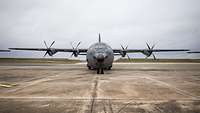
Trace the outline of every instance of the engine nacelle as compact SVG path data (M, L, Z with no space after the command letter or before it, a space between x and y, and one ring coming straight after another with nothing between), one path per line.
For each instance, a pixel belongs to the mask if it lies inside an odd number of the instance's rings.
M51 48L47 50L48 55L51 56L52 56L58 52L54 49Z
M125 57L126 55L126 51L121 51L120 53L122 57Z
M74 56L77 57L78 57L78 53L74 53Z
M153 51L146 50L142 52L142 53L148 57L151 56L152 52Z
M72 53L74 56L74 57L78 57L79 53L79 51L77 50Z

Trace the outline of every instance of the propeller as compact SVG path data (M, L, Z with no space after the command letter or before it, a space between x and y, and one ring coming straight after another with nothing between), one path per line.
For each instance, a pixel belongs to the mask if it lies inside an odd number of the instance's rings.
M79 52L78 48L81 43L82 42L78 42L78 43L75 48L72 43L71 41L70 45L71 44L73 51L71 55L71 58L73 56L77 57L79 53Z
M146 59L152 55L154 59L155 61L156 59L156 57L154 53L153 54L153 50L155 46L155 43L151 48L147 42L146 44L148 48L148 50L146 50L142 53L146 55Z
M46 45L47 50L43 57L45 57L48 53L49 56L53 56L56 52L55 49L51 48L55 42L54 40L48 48L48 46L46 42L47 41L44 41L45 47Z
M122 57L123 57L127 56L129 61L131 61L131 60L128 54L127 53L128 44L125 48L121 45L122 50L121 53Z

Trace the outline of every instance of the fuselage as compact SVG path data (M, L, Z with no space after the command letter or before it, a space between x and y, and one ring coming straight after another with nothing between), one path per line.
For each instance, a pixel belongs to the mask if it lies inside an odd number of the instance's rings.
M108 45L105 43L100 42L96 43L90 46L87 52L86 61L87 59L87 65L89 69L99 69L97 68L111 69L114 58L114 56L112 48Z

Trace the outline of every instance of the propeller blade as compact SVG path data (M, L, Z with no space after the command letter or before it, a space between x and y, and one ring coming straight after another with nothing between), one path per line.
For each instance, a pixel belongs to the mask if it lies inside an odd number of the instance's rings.
M77 50L78 46L82 43L80 42L79 42L76 47Z
M49 48L53 47L51 46L56 42L54 41L53 41Z
M122 49L125 50L125 49L121 44Z
M156 60L156 58L154 54L152 53L154 60Z
M147 46L150 51L151 49L148 43L146 43Z
M128 46L128 44L125 49L127 50Z
M154 49L155 45L156 44L154 44L151 49L152 51Z
M48 54L47 50L43 57L44 57Z
M70 57L71 57L75 54L73 52Z
M46 47L47 49L48 47L46 41L44 41L44 43Z
M70 42L70 44L74 50L74 48L72 42Z
M131 60L128 54L127 53L128 60L131 61Z

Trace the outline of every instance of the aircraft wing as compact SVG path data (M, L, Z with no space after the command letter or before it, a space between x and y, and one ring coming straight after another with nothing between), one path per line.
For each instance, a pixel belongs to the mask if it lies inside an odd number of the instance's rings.
M172 52L185 51L190 51L187 49L153 49L152 52ZM144 51L148 51L148 49L144 49L146 50L142 50Z
M200 51L188 51L190 52L186 52L189 53L200 53Z
M147 56L146 57L146 58L151 56L152 55L155 61L156 59L156 58L154 54L154 52L170 52L185 51L190 51L187 49L153 49L154 46L151 48L148 46L149 49L127 49L127 46L126 48L122 47L122 49L115 49L113 50L114 54L115 55L121 55L123 57L127 56L130 61L130 59L129 55L126 54L128 53L141 53Z
M35 51L47 51L47 49L45 48L8 48L11 50L22 50Z
M127 52L128 53L139 53L139 52L143 53L145 51L149 51L149 49L128 49L124 50L120 49L113 49L114 54L115 53L119 53L123 51ZM170 52L183 51L190 51L187 49L154 49L150 51L155 52Z
M10 52L10 50L0 50L0 52Z
M50 50L46 48L10 48L8 49L15 50L21 50L34 51L46 51ZM51 48L49 49L53 50L57 52L75 52L78 50L72 49L58 48ZM87 52L87 49L78 49L79 52Z

